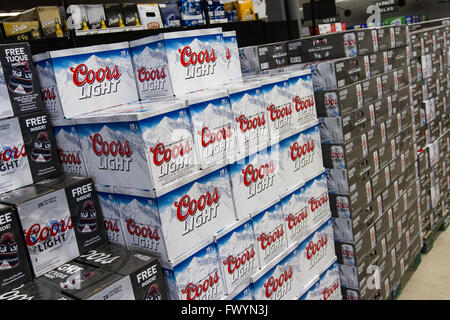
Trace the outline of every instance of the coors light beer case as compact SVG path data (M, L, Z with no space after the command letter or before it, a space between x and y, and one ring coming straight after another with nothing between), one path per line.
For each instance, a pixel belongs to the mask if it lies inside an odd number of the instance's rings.
M56 145L47 114L43 112L40 112L8 119L0 120L0 193L7 192L43 180L56 177L60 172L60 166L58 160Z
M34 185L14 190L0 196L0 202L13 206L17 213L24 233L25 242L35 277L39 276L48 271L75 258L90 249L105 243L106 239L101 211L98 205L95 191L92 180L79 177L63 177L55 180L46 181L38 185Z
M10 117L32 112L40 111L44 110L38 78L35 67L33 63L30 48L27 43L15 43L13 44L4 44L0 45L0 118Z
M175 95L183 94L203 89L216 87L229 82L228 68L226 61L226 48L221 28L215 28L211 29L164 33L164 41L173 89Z
M48 72L39 74L45 77L54 77L57 91L54 95L60 98L61 114L53 116L58 119L68 118L109 107L138 100L138 93L136 86L133 67L128 42L53 51L49 52ZM36 57L36 61L46 59L43 57ZM52 82L43 78L42 83Z

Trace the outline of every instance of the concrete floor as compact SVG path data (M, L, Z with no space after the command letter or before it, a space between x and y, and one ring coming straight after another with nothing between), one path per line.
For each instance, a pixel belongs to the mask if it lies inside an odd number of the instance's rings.
M422 260L417 270L412 275L402 292L398 300L450 300L450 290L448 290L450 283L450 227L447 230L438 234L433 246L431 250L426 254L422 254Z

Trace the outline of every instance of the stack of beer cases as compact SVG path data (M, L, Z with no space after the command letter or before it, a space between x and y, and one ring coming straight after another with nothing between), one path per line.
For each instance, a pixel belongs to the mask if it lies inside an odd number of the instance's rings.
M109 241L126 247L130 250L138 249L158 256L163 266L167 297L171 299L235 299L246 297L270 299L292 299L303 295L336 260L320 140L311 75L309 71L296 71L273 77L259 77L242 82L241 78L235 34L221 32L220 28L173 33L141 39L130 43L46 53L35 57L36 62L56 102L48 105L52 111L60 157L66 173L86 173L95 179ZM79 270L78 263L59 269L67 284L71 270ZM75 297L89 298L108 295L103 291L95 295L80 291ZM265 281L272 292L263 293Z
M53 95L54 91L41 88L38 74L43 70L36 70L32 60L28 43L1 45L1 67L0 84L1 96L0 127L2 132L0 140L1 149L0 212L1 233L0 292L0 300L23 300L78 299L83 297L76 294L79 284L87 296L97 292L99 287L106 287L106 282L97 277L98 282L83 283L84 279L81 274L83 262L78 269L68 268L81 255L89 254L106 244L107 237L93 179L81 176L86 174L81 169L81 160L75 155L64 154L58 149L52 130L51 122L57 101ZM117 298L119 292L130 292L131 288L138 288L133 282L134 271L129 268L115 269L113 273L122 275L108 278ZM154 266L153 280L147 282L148 286L161 280L161 269L156 259L139 252L141 260L140 268L145 270ZM60 281L55 280L56 286L50 286L42 280L50 274L61 274L53 269L70 270L69 290L63 290ZM66 171L77 175L65 176L62 172L58 158L71 166ZM106 274L97 267L91 267L91 274ZM125 289L124 283L125 278L130 282ZM144 298L136 294L134 298ZM105 298L98 295L94 298Z
M328 188L333 219L334 236L344 299L386 299L390 297L391 290L396 287L412 258L421 250L416 199L420 190L414 163L412 113L410 97L410 82L418 80L417 65L409 65L406 26L397 26L353 31L357 34L354 42L348 41L340 45L343 55L339 59L306 63L300 66L312 70L317 110L321 125L321 136L324 165L327 169ZM328 36L324 34L322 42L326 43Z
M319 129L315 113L311 73L302 71L288 76L229 85L227 90L211 90L158 101L144 101L108 109L74 119L88 173L96 178L105 214L110 241L124 243L130 248L137 247L159 255L162 259L170 299L210 299L235 298L243 290L250 288L253 297L263 298L291 299L301 295L335 259L326 183L321 156ZM292 285L273 295L264 293L264 283L288 275L295 280ZM114 143L123 151L122 155L102 152L103 146ZM306 259L294 264L295 259ZM288 290L289 296L280 292ZM285 275L283 270L292 270Z
M414 140L416 145L419 176L422 192L418 201L421 211L419 219L422 226L422 237L429 231L435 229L446 216L448 205L449 182L448 167L449 138L448 131L449 121L447 105L450 95L450 79L448 72L450 59L449 52L450 38L449 27L445 25L429 27L425 25L411 25L410 41L411 63L421 64L422 77L411 87L414 95L415 108L414 127L415 131Z

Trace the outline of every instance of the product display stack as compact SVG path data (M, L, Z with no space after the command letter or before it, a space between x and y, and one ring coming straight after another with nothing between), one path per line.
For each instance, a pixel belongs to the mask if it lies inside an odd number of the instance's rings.
M421 242L416 201L420 188L416 173L413 143L412 111L410 97L410 81L417 81L417 65L408 66L408 53L406 27L398 26L357 31L353 50L355 57L312 64L318 109L318 113L321 118L321 130L325 165L328 169L328 186L334 222L334 233L344 299L390 299L395 292L411 261L420 252ZM369 32L373 33L369 39L362 37Z
M448 225L448 196L450 181L448 170L448 161L450 142L448 132L449 122L447 105L450 95L450 79L448 73L449 63L450 27L446 25L429 27L425 24L411 26L414 31L410 33L410 44L411 60L413 64L421 64L422 76L412 87L412 92L415 100L414 137L417 153L418 170L422 192L417 204L421 208L420 220L424 242L423 252L428 252L432 246L434 233L440 228Z
M122 262L105 259L112 258L109 251L120 252L125 247L113 247L108 243L102 214L93 179L79 175L86 172L75 166L82 162L73 154L67 154L58 149L52 129L51 112L56 104L46 103L54 98L51 87L41 87L38 75L41 71L35 68L28 44L23 43L0 45L1 72L0 77L1 102L0 139L0 222L1 226L0 237L0 300L21 300L111 299L123 295L130 299L143 299L149 292L137 293L153 285L162 286L161 268L157 259L141 252L127 251L129 258ZM139 286L139 273L153 267L152 280L146 279L146 286ZM63 174L60 162L64 163L66 172L78 175L67 176ZM116 262L114 269L107 271L104 264ZM92 265L92 260L104 258L103 264ZM76 262L86 256L95 258ZM96 254L97 249L105 255ZM125 257L123 252L118 256Z
M327 172L327 181L341 285L343 299L391 299L399 289L401 280L410 264L421 249L421 241L418 215L417 198L421 191L416 169L413 139L413 114L410 84L417 82L420 76L420 65L415 64L409 65L407 32L405 26L356 30L302 39L286 43L288 65L281 70L311 69L313 79L317 112L320 122L323 159ZM265 63L262 47L257 47L256 63L244 65L254 67L247 69L247 74L257 73L276 74L280 72L279 68L273 70L270 63ZM250 52L250 48L244 48L243 54ZM272 55L270 60L281 61Z
M333 237L331 214L321 152L320 130L315 107L312 76L309 70L287 72L277 76L259 76L242 80L235 33L214 28L161 34L126 43L62 50L34 56L46 92L55 92L55 101L47 105L54 123L60 159L67 174L87 174L95 179L108 239L112 243L156 255L162 264L166 289L163 295L170 299L196 300L241 299L300 299L314 286L316 293L308 298L320 298L321 290L328 290L325 299L341 299ZM81 292L75 297L90 298L99 296Z

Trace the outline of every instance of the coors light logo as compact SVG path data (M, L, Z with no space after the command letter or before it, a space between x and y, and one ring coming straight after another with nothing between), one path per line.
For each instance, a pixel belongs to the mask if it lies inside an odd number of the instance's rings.
M235 118L235 120L239 126L239 130L244 134L245 138L245 143L256 138L263 135L266 127L266 121L264 112L248 117L242 114Z
M283 224L281 224L267 234L263 232L256 238L259 244L264 255L263 259L266 259L273 254L283 246L284 228Z
M311 240L306 247L305 252L306 250L306 257L309 263L309 270L310 270L326 255L327 251L326 249L328 244L328 239L326 234L322 235L317 241Z
M126 230L131 237L131 244L135 245L135 246L148 249L157 252L160 244L160 238L157 226L153 226L141 224L136 222L133 218L129 218L125 220L126 224Z
M314 141L312 138L311 140L301 144L296 141L289 147L291 160L294 162L294 172L295 172L313 162L314 150L315 146L314 145Z
M196 284L192 283L188 283L185 288L181 290L182 297L186 300L213 300L217 299L218 289L220 284L219 282L220 278L218 270L216 270L211 273L204 279L200 281Z
M207 50L209 49L199 50L196 52L192 50L191 46L185 46L183 49L179 48L178 51L180 54L180 61L181 65L185 68L185 79L197 78L213 74L215 73L216 61L217 59L214 48Z
M189 138L182 141L177 142L166 146L164 143L158 143L155 147L151 147L150 150L153 156L152 159L154 164L158 169L158 180L170 174L172 174L192 164L192 149Z
M166 89L166 72L164 66L160 67L148 69L144 66L137 70L137 77L139 82L140 88L143 92L156 91L160 91Z
M315 106L314 97L312 96L301 98L297 96L291 99L294 104L294 109L298 114L298 120L300 121L304 119L307 119L311 117L314 117L316 113L315 108Z
M205 153L204 156L211 157L219 153L225 152L231 148L230 144L232 142L231 138L232 134L231 124L228 124L222 127L210 130L208 127L204 127L196 133L201 137L201 144L203 149Z
M253 197L257 194L273 186L275 173L275 165L273 159L268 163L263 164L258 168L253 165L254 164L249 164L246 168L242 170L244 186L248 187L248 191L247 198L249 199Z
M49 224L49 226L36 223L26 230L24 232L25 241L28 247L36 247L38 252L42 252L52 248L53 247L60 245L66 241L66 232L74 228L73 227L72 219L69 215L69 217L60 219L59 221L54 221Z
M339 278L337 278L330 286L326 286L322 291L322 299L325 300L333 300L340 299L340 297L336 297L336 295L340 292L339 288L340 288Z
M228 259L222 261L225 266L228 273L232 278L232 284L236 283L242 278L249 274L254 268L255 260L256 258L254 245L250 246L236 256L230 255L226 258Z
M317 198L313 196L308 201L312 215L313 222L319 220L321 216L328 212L328 191L326 191L323 193L318 197Z
M177 210L177 217L179 221L184 223L184 230L182 236L186 235L194 230L194 228L198 228L217 217L217 214L219 206L220 195L216 186L211 194L210 190L205 193L200 195L197 199L193 199L187 194L182 197L179 201L175 201L174 204ZM192 217L192 219L188 219L188 217Z
M273 124L273 128L277 130L290 126L292 122L292 105L289 103L284 105L276 106L273 104L266 108L268 110L269 114L269 118L272 122Z
M297 235L306 230L307 226L308 210L306 205L305 207L301 208L302 209L295 213L289 213L289 214L285 219L287 227L289 230L289 238L295 239L296 235Z
M272 276L264 283L265 293L265 298L272 300L281 300L286 293L290 290L292 286L292 282L293 272L291 265L288 270L285 270L280 274L276 276Z
M92 150L99 160L98 168L101 170L122 171L130 171L132 161L131 156L133 152L130 147L128 140L122 141L105 141L100 133L96 133L95 135L88 137L91 141L92 145Z
M80 155L80 152L70 151L66 151L62 148L58 148L58 156L59 162L63 165L64 171L65 173L74 174L80 174L81 168L82 163Z
M103 68L99 66L98 70L90 69L84 64L80 64L75 67L70 67L70 71L72 72L72 80L75 85L81 89L79 100L88 99L94 97L106 95L117 92L121 74L117 65L116 65L111 69L107 66Z
M19 162L21 158L25 158L27 157L27 153L24 145L20 146L15 146L13 147L5 146L0 149L0 172L4 172L12 170L19 167Z

